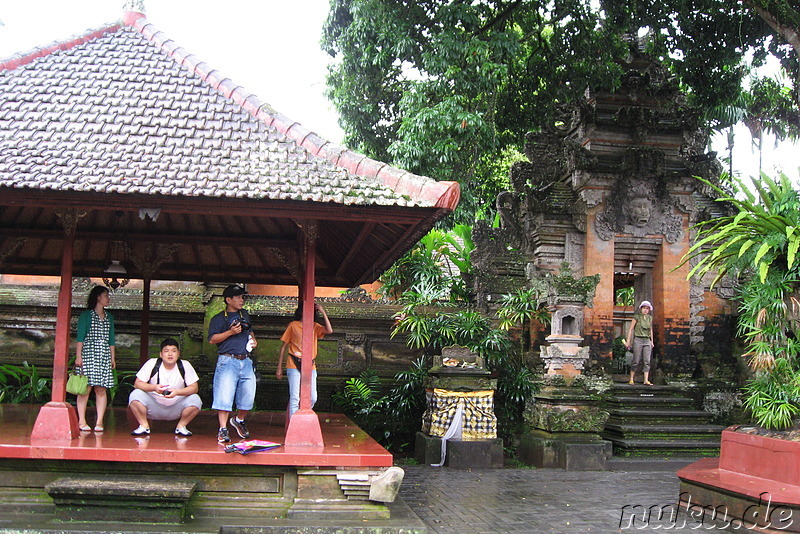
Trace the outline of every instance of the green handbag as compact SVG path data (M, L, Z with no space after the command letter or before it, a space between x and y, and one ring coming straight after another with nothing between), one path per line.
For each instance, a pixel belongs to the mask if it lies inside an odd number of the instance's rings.
M88 384L88 377L82 374L82 371L80 367L76 367L74 373L69 375L66 387L67 392L76 395L83 395L87 394L89 389Z

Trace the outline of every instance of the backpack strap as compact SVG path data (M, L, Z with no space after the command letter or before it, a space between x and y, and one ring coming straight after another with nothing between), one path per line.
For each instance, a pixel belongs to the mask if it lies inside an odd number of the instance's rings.
M154 366L149 379L148 384L152 378L158 373L162 363L162 359L158 358ZM177 362L177 366L184 382L184 387L186 386L185 375L185 370L183 362L180 358ZM160 375L158 381L160 384Z
M156 358L156 362L151 372L150 377L148 381L149 382L158 372L162 363L162 361L160 358Z

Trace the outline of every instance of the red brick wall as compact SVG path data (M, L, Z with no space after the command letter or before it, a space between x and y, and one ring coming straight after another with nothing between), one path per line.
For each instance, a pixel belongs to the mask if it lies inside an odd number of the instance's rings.
M600 280L596 290L592 308L585 308L584 321L584 346L589 346L592 353L604 358L610 358L612 347L614 330L613 325L614 303L614 240L606 241L599 238L594 227L596 214L602 210L602 205L589 210L587 216L587 225L586 240L584 252L584 276L600 274Z
M676 269L689 247L688 238L673 244L663 241L661 252L653 267L654 331L658 365L662 370L669 372L677 370L682 360L686 359L690 350L690 283L686 277L690 268L688 264ZM688 236L688 221L684 216L684 237Z

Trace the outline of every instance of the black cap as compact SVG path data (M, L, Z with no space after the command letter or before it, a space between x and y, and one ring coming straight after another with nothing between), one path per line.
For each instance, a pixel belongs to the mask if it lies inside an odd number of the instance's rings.
M247 294L247 291L242 287L238 285L228 285L223 292L223 297L228 298Z

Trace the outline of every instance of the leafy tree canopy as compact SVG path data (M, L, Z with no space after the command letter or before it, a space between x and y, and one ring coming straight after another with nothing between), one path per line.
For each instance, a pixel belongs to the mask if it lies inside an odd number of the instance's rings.
M333 0L322 40L323 47L340 59L331 69L328 79L329 94L340 113L348 145L373 157L437 179L458 180L462 185L463 222L470 222L475 213L492 211L491 203L507 178L496 162L522 145L525 133L557 122L561 105L581 97L587 87L613 89L619 86L622 65L630 53L628 36L649 32L649 52L670 67L690 101L706 109L728 109L728 113L716 113L717 126L744 116L734 111L744 106L764 126L780 125L778 133L795 133L798 122L798 52L800 48L800 9L790 0L628 0L478 0ZM775 56L791 78L791 88L764 81L751 84L749 66L761 66L768 56ZM744 88L753 85L755 93L746 99Z

